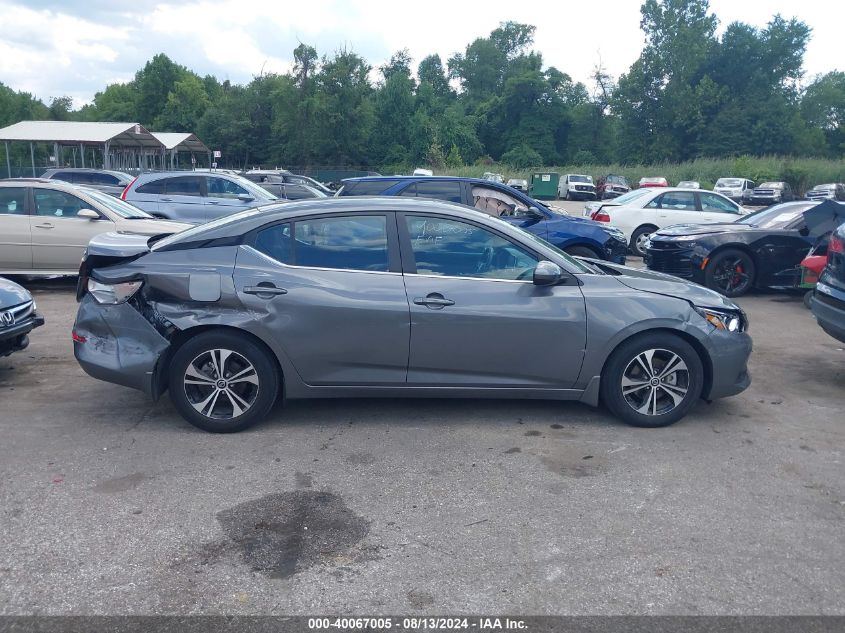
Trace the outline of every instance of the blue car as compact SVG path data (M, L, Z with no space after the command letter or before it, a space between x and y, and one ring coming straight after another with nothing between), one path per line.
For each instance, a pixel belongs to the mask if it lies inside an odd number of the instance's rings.
M596 258L620 264L626 263L627 241L621 231L613 227L584 218L569 216L557 211L513 188L491 181L473 178L418 176L396 176L392 177L366 177L346 179L336 196L390 196L432 198L465 204L515 225L547 241L573 256Z

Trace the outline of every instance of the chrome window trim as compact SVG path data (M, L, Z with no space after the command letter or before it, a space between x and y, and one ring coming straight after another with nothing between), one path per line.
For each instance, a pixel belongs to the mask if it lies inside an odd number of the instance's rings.
M357 269L334 268L294 265L283 263L258 250L251 245L245 244L241 247L248 249L262 258L280 267L290 269L312 270L332 272L349 272L370 274L391 275L402 275L402 272L388 271L373 271Z
M451 279L475 281L503 282L508 283L529 284L534 285L532 280L521 280L501 279L480 277L462 276L436 275L420 273L405 273L406 276L411 276L435 279Z

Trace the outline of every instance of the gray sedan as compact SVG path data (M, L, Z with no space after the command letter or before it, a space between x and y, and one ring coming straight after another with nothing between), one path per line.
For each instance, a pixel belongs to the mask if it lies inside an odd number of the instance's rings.
M745 314L731 301L708 289L670 277L591 260L578 260L513 225L463 206L431 200L358 197L297 202L238 213L160 240L113 234L92 239L80 282L81 300L73 332L75 355L84 370L94 377L142 390L157 399L166 389L185 420L214 433L239 431L267 416L280 394L287 398L353 397L495 397L576 400L595 406L601 400L617 417L636 426L655 427L670 424L684 416L700 398L712 399L739 393L751 383L746 365L751 349Z

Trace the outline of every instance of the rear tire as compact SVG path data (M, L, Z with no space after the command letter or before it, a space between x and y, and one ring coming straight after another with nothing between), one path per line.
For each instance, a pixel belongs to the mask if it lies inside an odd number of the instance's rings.
M655 226L647 225L636 228L631 237L630 248L633 254L641 257L645 257L644 243L645 239L652 233L658 230Z
M231 433L243 430L265 418L275 404L279 390L280 379L276 364L265 349L245 335L228 331L211 331L195 336L178 349L170 363L168 381L171 400L184 419L198 428L215 433Z
M678 335L663 332L642 334L623 343L613 352L605 365L601 381L601 399L612 414L632 426L654 428L671 425L685 416L701 396L704 379L703 363L696 350Z
M739 249L725 249L710 259L705 270L705 285L709 288L717 291L727 297L738 297L743 295L753 288L756 272L753 260L749 254Z

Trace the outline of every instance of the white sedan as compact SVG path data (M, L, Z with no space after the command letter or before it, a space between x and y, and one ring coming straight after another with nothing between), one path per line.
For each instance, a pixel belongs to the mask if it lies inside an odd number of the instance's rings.
M585 214L597 221L609 223L618 228L625 234L633 254L643 256L645 251L645 242L651 233L674 224L701 224L733 221L749 211L724 196L710 191L673 188L640 188L612 200L589 203L585 209Z

